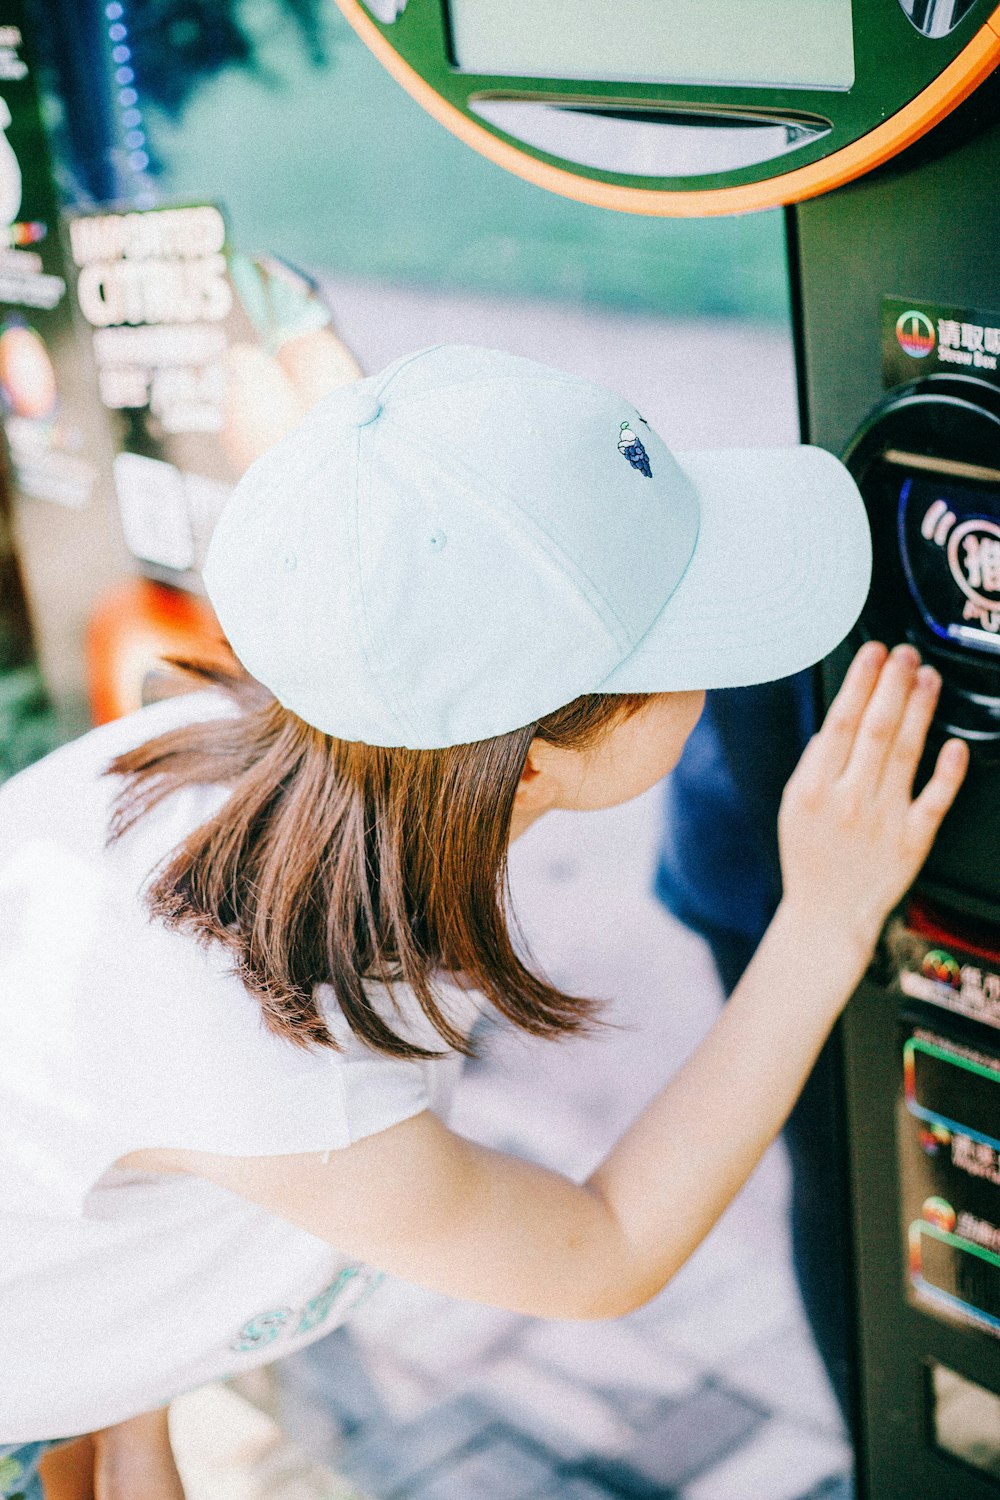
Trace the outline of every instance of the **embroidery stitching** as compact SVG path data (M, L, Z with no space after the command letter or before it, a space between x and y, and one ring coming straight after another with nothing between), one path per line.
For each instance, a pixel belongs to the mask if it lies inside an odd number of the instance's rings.
M647 453L642 443L627 422L622 422L618 443L619 452L627 459L632 466L646 477L651 477L651 469Z

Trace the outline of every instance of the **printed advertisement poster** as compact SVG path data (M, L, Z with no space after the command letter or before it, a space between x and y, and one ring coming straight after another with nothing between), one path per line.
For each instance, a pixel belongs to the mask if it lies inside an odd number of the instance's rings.
M76 311L83 339L89 342L99 399L115 428L114 486L127 546L147 575L197 591L200 567L219 511L258 446L260 431L276 420L273 360L276 349L328 324L329 315L308 279L277 261L234 254L228 246L224 216L218 204L202 203L137 210L102 208L67 219Z
M8 2L0 12L0 401L16 491L22 496L80 509L90 502L97 473L94 425L101 420L94 397L93 382L76 346L50 156L32 62L26 51L21 6Z

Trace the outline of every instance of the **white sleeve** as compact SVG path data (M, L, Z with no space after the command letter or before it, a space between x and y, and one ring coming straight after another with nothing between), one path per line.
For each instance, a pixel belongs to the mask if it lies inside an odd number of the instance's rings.
M83 956L65 931L54 945L50 973L34 964L30 983L15 998L27 1021L21 1031L7 1028L7 1050L0 1057L0 1175L9 1211L46 1215L80 1215L91 1188L118 1158L140 1148L175 1148L237 1156L266 1156L338 1149L436 1105L441 1075L449 1074L448 1059L427 1062L392 1059L365 1046L342 1023L336 1028L341 1050L298 1047L265 1028L257 1001L231 972L231 962L221 948L205 949L187 935L171 933L159 924L125 924L116 941L112 929L97 933Z

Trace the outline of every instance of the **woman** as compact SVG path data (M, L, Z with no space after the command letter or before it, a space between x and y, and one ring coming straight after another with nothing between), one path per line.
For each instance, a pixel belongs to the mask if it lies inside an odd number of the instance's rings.
M57 1440L98 1432L98 1449L143 1459L126 1423L159 1411L182 1389L277 1357L328 1331L386 1271L458 1296L554 1318L615 1318L655 1295L710 1229L780 1128L836 1016L864 971L885 918L915 875L965 772L966 747L950 741L918 798L911 787L940 684L911 648L865 647L787 787L780 819L784 900L723 1017L584 1184L469 1143L444 1124L447 1097L479 1006L489 1004L526 1031L555 1037L594 1022L593 1003L564 994L527 968L511 941L504 914L506 846L549 809L607 807L643 792L675 765L709 688L783 676L824 656L851 628L866 593L871 550L861 501L846 471L819 450L674 456L627 401L587 382L494 351L437 347L326 398L246 475L216 529L204 578L244 675L97 730L26 771L0 792L0 880L5 912L0 1069L7 1160L0 1277L0 1440L14 1464ZM100 1477L99 1500L140 1491Z

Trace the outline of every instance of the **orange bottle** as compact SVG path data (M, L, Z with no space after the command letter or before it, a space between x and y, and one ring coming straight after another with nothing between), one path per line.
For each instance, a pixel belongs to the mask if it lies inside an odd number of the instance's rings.
M97 605L88 624L86 651L89 698L94 724L105 723L175 691L180 680L171 670L164 657L194 657L205 662L231 665L233 660L209 601L171 586L137 577L113 589Z

